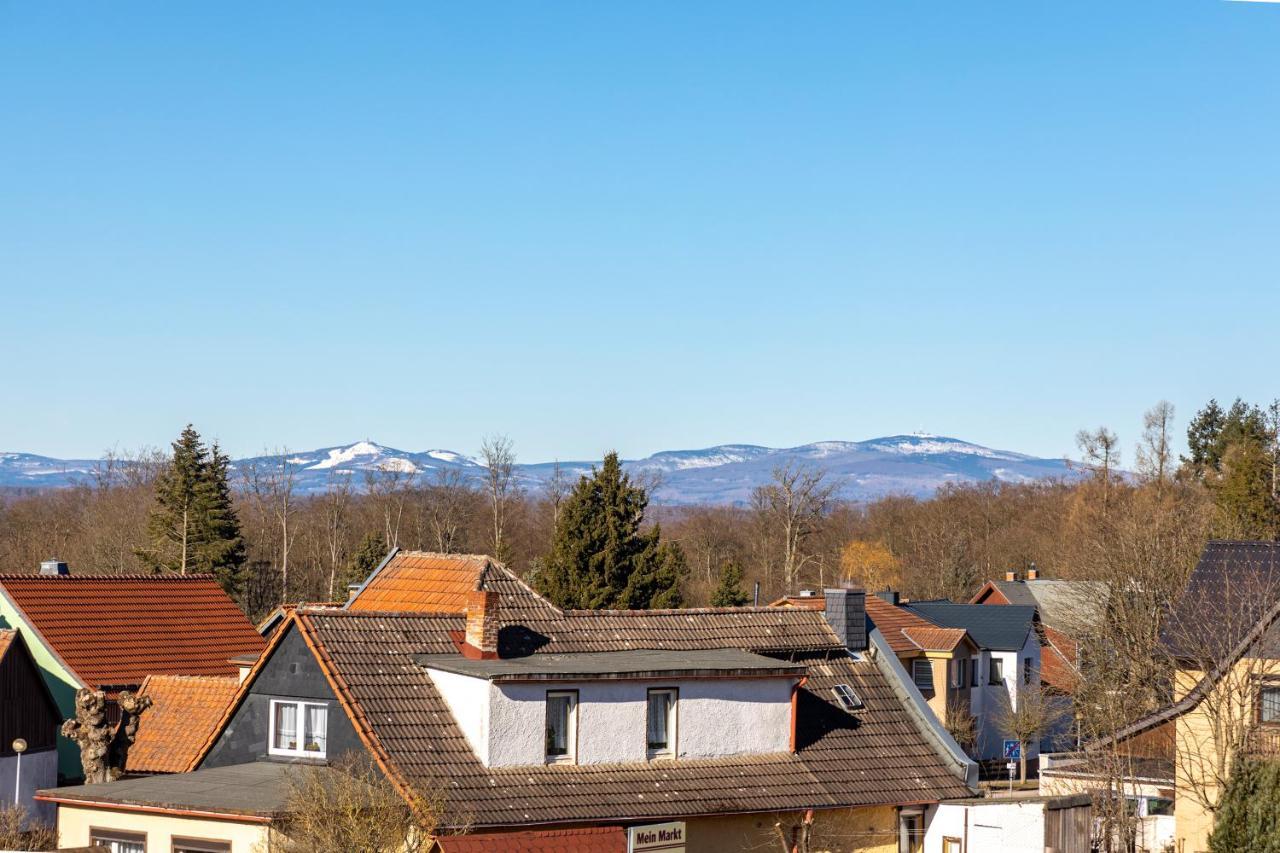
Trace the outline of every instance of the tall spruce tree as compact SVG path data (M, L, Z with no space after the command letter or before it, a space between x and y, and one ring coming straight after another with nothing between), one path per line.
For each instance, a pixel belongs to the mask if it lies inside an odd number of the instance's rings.
M551 551L534 580L540 592L561 607L588 609L637 609L678 607L682 602L680 584L688 571L684 555L677 543L662 542L658 525L646 531L641 528L648 499L644 489L634 485L623 471L616 453L609 453L590 477L583 476L561 507Z
M241 589L246 552L228 481L229 460L216 445L212 449L206 448L196 430L189 424L172 446L173 456L156 480L156 501L148 519L150 547L137 551L138 555L152 570L179 573L213 573L230 595L237 595Z
M742 590L743 574L742 570L738 563L732 559L726 561L721 568L718 585L714 591L711 600L711 605L715 607L737 607L745 605L748 600L747 594Z

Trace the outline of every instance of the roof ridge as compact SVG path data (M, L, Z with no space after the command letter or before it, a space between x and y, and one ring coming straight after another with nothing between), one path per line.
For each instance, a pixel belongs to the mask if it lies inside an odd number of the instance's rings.
M217 576L211 573L188 574L184 575L136 573L75 575L43 575L35 573L0 573L0 581L19 580L35 580L64 583L82 581L122 580L175 581L204 580L217 580Z
M662 609L587 609L583 608L567 609L563 611L566 616L577 615L622 615L631 616L660 615L690 615L743 614L765 613L770 614L815 614L821 617L821 612L816 609L773 607L763 606L737 607L666 608Z

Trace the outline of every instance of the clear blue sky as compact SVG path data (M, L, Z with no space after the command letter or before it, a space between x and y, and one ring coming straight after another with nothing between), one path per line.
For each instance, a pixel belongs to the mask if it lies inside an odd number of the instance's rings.
M236 455L282 445L298 449L368 438L403 448L475 451L484 433L509 433L522 459L587 458L614 446L626 456L733 441L780 445L925 430L1044 455L1070 453L1077 428L1108 423L1131 449L1143 409L1163 397L1177 404L1180 424L1209 396L1275 397L1280 304L1280 5L1194 0L1071 2L592 3L0 3L0 448L66 456L165 443L189 420Z

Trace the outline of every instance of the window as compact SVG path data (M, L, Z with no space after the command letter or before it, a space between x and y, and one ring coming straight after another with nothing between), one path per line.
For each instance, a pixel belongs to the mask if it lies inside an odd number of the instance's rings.
M933 678L932 665L930 661L926 659L916 659L912 661L912 674L913 680L918 689L931 692L933 689Z
M1157 797L1151 797L1146 800L1146 816L1150 817L1174 815L1174 802L1172 799Z
M1280 687L1263 687L1260 693L1259 722L1266 724L1280 724Z
M227 841L173 837L172 842L172 853L231 853L231 843Z
M1023 685L1029 685L1032 683L1032 674L1033 662L1030 657L1024 659L1023 664Z
M546 732L545 751L547 762L572 763L576 755L576 712L578 696L577 691L548 691L546 698Z
M918 811L902 811L899 817L899 853L922 853L924 847L925 833L923 812Z
M953 837L943 837L942 853L962 853L962 843L961 839Z
M322 704L281 700L271 700L271 729L269 753L274 755L325 758L327 749L327 706Z
M980 685L980 658L976 658L972 659L971 677L970 685L975 687Z
M672 757L676 756L677 710L678 692L674 687L648 690L647 729L647 749L650 757Z
M990 659L989 670L989 676L988 683L991 685L999 685L1003 683L1003 660L994 657Z
M861 708L865 705L860 698L852 689L848 684L837 684L832 689L838 702L845 711L853 711Z
M968 678L967 673L967 668L968 660L963 657L952 662L953 671L952 686L956 688L960 688L965 686Z
M115 830L91 828L89 836L90 846L103 846L111 853L146 853L146 835L142 833L127 832Z

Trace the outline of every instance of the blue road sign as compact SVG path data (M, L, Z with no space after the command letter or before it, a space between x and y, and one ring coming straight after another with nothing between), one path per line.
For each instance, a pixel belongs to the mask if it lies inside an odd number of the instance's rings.
M1020 742L1016 740L1003 740L1003 755L1006 760L1019 760L1021 756Z

